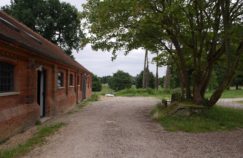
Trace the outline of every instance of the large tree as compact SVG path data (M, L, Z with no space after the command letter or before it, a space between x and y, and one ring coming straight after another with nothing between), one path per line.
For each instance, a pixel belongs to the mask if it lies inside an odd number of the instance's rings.
M88 40L95 49L112 50L114 53L120 49L124 49L129 52L130 50L145 46L150 49L154 49L159 52L166 50L175 65L176 65L181 87L182 93L185 99L190 100L197 104L202 104L208 106L213 106L220 97L222 93L228 86L232 80L235 74L235 70L239 63L239 59L243 52L243 25L242 20L243 4L242 0L165 0L161 1L155 0L135 0L131 1L109 0L88 0L84 7L83 16L86 28L89 31ZM205 98L205 92L208 87L215 64L222 64L226 65L222 81L217 87L209 99Z
M113 75L109 80L108 83L110 88L116 91L123 90L121 89L131 88L132 84L132 78L129 73L124 72L120 70L115 73Z
M81 45L80 39L83 37L83 34L80 27L80 19L78 10L73 6L68 3L62 2L58 0L11 0L11 4L3 7L2 10L3 10L25 24L33 30L39 33L44 37L54 43L60 46L69 55L71 55L73 49L77 50L80 49Z

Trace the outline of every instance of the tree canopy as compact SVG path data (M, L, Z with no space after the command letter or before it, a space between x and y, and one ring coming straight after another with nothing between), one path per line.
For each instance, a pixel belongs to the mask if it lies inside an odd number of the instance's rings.
M148 70L147 69L148 73L148 83L147 88L155 88L155 77L153 73ZM143 75L144 71L141 71L136 77L136 83L135 81L136 84L136 88L143 88Z
M93 74L92 81L92 91L96 92L101 91L102 87L101 80L98 76L94 75Z
M11 4L3 7L2 10L3 10L17 19L29 27L33 30L41 34L45 38L61 47L68 55L71 55L73 49L77 50L80 49L81 45L80 39L84 38L81 30L80 23L80 15L77 9L73 6L68 3L62 2L58 0L11 0Z
M118 50L123 49L128 52L133 49L143 47L147 49L167 54L171 60L175 65L180 79L180 83L182 94L185 99L190 100L197 104L202 104L208 106L214 105L220 97L222 93L229 85L235 74L235 70L238 66L240 57L243 53L243 22L242 18L243 12L243 0L167 0L163 1L151 0L135 0L131 1L109 0L88 0L81 15L84 20L84 27L88 30L87 41L92 44L93 48L111 51L115 54ZM224 65L223 79L218 85L212 95L209 99L205 98L205 93L208 87L215 65Z
M131 88L132 84L132 78L129 74L129 73L124 72L120 70L115 73L113 75L109 80L108 83L110 88L116 91L123 90L121 89Z

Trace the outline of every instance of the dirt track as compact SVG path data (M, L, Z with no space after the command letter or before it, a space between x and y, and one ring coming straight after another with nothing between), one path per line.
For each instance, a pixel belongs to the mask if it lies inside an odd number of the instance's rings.
M149 113L152 108L158 101L157 99L137 97L133 98L119 97L114 98L109 98L86 107L80 112L75 113L62 118L60 120L68 122L68 125L49 139L47 144L37 148L27 155L26 158L173 158L182 157L186 158L191 157L210 157L214 158L223 157L227 158L231 157L238 158L243 157L243 130L239 130L230 132L220 132L197 134L192 134L181 132L176 132L176 133L164 131L161 126L150 118Z

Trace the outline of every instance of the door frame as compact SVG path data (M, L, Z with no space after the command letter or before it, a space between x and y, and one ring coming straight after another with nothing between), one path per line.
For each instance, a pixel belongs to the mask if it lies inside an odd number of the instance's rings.
M37 102L40 108L40 117L45 117L46 113L46 70L42 68L41 70L38 70L37 75Z

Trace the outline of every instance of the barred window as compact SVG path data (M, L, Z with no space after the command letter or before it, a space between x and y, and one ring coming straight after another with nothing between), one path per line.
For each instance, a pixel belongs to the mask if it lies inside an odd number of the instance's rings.
M14 90L14 65L3 62L0 62L0 93L5 92L10 92Z
M57 86L60 87L64 87L64 73L62 72L58 72L57 77Z
M73 74L70 74L69 79L69 85L72 86L74 85L73 79L74 80Z

